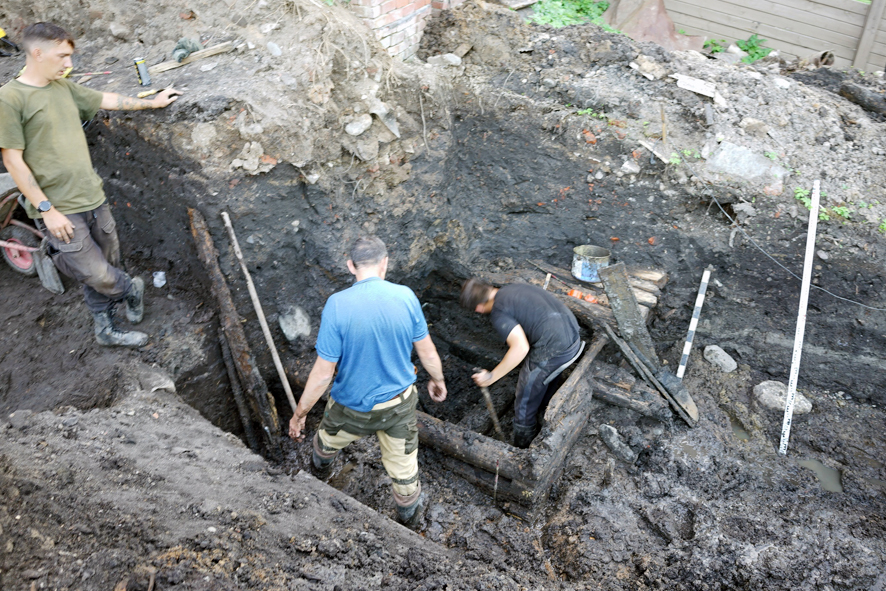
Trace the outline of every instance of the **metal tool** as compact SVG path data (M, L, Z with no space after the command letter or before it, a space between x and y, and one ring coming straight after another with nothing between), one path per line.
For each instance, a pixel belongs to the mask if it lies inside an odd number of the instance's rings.
M505 438L498 419L491 397L488 387L480 387L482 393L495 430L500 439L504 441ZM476 367L472 369L475 373L486 370Z
M632 365L642 378L659 391L683 420L693 428L697 421L697 409L694 410L695 419L677 402L671 394L656 378L637 356L624 340L618 337L608 324L603 323L603 326L609 337L619 348L627 360ZM694 401L691 408L695 408Z
M654 376L657 381L667 390L674 399L693 420L697 422L699 416L697 408L689 393L682 381L671 372L664 368L657 368L650 360L646 358L635 344L629 342L628 344L631 349Z

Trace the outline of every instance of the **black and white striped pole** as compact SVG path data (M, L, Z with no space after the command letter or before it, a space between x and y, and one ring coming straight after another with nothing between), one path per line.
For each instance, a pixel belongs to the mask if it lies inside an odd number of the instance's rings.
M688 361L701 310L704 302L710 276L713 270L713 266L708 266L703 273L702 281L699 287L694 310L688 332L679 366L676 375L676 377L682 380Z
M811 278L820 199L820 180L815 180L813 186L804 265L798 315L792 359L779 451L779 455L786 455L791 430L793 408L796 396L796 389L804 337L806 317Z

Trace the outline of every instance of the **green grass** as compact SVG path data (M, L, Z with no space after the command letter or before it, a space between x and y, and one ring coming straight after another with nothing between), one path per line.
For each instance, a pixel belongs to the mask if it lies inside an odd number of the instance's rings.
M533 6L533 14L529 20L534 23L550 25L557 28L566 26L593 22L612 32L617 32L610 27L604 25L600 17L609 7L609 2L605 1L577 0L542 0Z

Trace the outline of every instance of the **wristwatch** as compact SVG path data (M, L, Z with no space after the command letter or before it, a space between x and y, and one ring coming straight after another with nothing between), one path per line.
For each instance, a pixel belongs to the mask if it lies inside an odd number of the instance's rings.
M52 204L47 200L45 200L40 202L37 208L37 210L41 213L45 213L49 211L52 207Z

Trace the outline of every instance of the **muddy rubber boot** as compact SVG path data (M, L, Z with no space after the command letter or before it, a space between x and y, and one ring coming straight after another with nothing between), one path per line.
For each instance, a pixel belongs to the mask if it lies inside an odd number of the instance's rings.
M528 448L540 430L535 425L529 426L513 423L513 446L519 448Z
M93 314L95 325L95 334L97 342L103 346L120 346L136 348L143 346L148 342L148 335L144 333L136 331L124 331L116 327L113 317L113 308L102 312Z
M313 450L312 457L311 472L317 480L326 481L332 475L334 462L339 453L337 452L329 456L319 450L319 435L315 433L313 440Z
M139 277L132 278L132 286L129 292L125 298L125 308L127 320L133 324L138 324L143 320L144 312L144 299L145 285L143 280Z
M397 516L399 522L413 531L417 531L421 525L424 517L426 496L424 492L421 492L415 502L409 505L405 506L396 505Z

